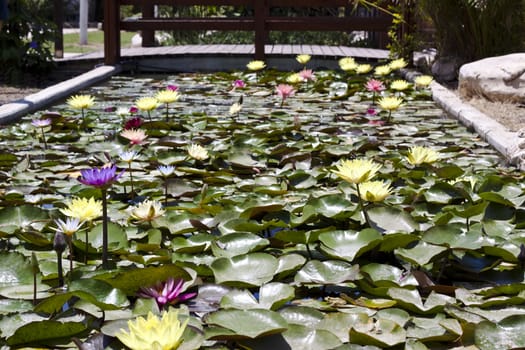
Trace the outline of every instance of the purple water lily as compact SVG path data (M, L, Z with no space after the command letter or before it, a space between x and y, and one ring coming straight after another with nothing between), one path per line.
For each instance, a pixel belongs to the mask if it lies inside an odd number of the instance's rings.
M110 167L93 168L81 170L81 176L78 181L86 185L101 188L106 188L120 178L124 172L124 171L117 173L117 168L115 164Z
M154 286L150 287L141 287L137 295L140 297L149 298L154 298L160 308L167 304L174 304L185 301L194 297L198 294L194 292L186 293L181 293L183 288L184 280L182 279L175 279L171 277L164 282L157 282Z
M81 175L78 179L78 181L86 185L95 187L101 190L102 207L103 211L102 234L103 238L102 247L102 267L107 270L108 266L108 231L107 198L107 189L123 175L124 171L117 173L117 168L115 164L109 167L94 168L81 170Z

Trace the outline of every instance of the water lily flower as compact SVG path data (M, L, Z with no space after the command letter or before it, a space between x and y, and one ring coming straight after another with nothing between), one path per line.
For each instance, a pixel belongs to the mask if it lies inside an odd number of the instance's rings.
M258 71L264 69L266 66L265 62L261 60L252 60L254 61L250 61L247 65L247 68L252 71Z
M117 169L115 165L107 167L87 169L81 170L81 175L77 180L83 184L99 188L101 191L103 213L102 211L103 220L102 233L103 238L102 251L102 266L105 270L108 266L108 228L107 223L108 219L107 212L107 189L123 175L124 171L117 173Z
M175 171L175 167L170 165L159 165L157 169L164 180L164 205L167 206L168 200L168 185L167 178L172 175L173 175Z
M414 80L416 87L425 87L429 86L432 82L433 81L433 77L428 75L419 75L421 76L417 76Z
M403 68L407 66L407 62L403 59L405 58L400 58L394 60L389 63L391 70L397 70Z
M161 175L162 177L166 178L174 174L175 168L174 166L170 165L159 165L157 169Z
M82 222L90 222L96 219L102 215L102 202L92 197L88 198L82 198L78 197L73 199L66 204L66 208L60 209L60 212L69 217L78 219Z
M129 110L130 115L131 114L134 114L138 112L140 110L135 106L131 106Z
M180 95L176 90L166 89L164 90L158 91L154 98L156 98L158 102L165 104L166 108L166 119L168 119L169 104L178 101L180 97Z
M115 165L98 168L85 169L81 170L81 175L78 181L86 185L106 189L119 179L123 175L124 171L117 173L116 165Z
M295 93L294 87L290 85L284 84L280 84L276 86L276 92L279 97L281 97L281 104L280 106L282 107L284 103L287 98L294 95Z
M309 69L302 69L298 74L301 78L302 80L306 82L315 80L315 76L313 70Z
M131 163L137 158L138 154L136 151L131 150L129 151L124 151L119 153L119 157L120 157L122 161L126 162L128 165L128 169L130 177L131 195L133 198L134 194L134 188L133 183L132 168Z
M236 90L237 89L242 89L246 87L246 83L242 80L238 79L232 83L232 92Z
M154 298L156 301L161 310L166 304L174 304L188 300L196 296L198 293L183 293L184 280L180 278L176 280L170 276L167 281L163 282L157 282L154 286L150 287L141 287L139 292L137 295L144 298Z
M242 109L242 104L236 102L232 104L229 109L229 115L231 116L235 116L239 114Z
M140 203L135 206L130 208L130 218L140 223L145 222L150 222L159 217L165 214L165 210L163 209L161 204L157 201L146 200Z
M381 98L378 102L381 108L388 111L389 113L387 118L387 122L389 122L391 117L391 113L399 108L403 103L403 99L393 96L389 96L391 97L385 97Z
M311 59L311 55L307 54L300 54L296 56L297 63L298 62L303 65L306 65Z
M53 247L57 254L57 262L58 284L61 288L64 284L63 272L62 263L62 255L65 250L67 246L67 244L65 236L62 232L58 230L54 236Z
M191 144L187 146L187 152L190 157L197 160L205 160L209 158L209 155L207 150L203 147L197 144Z
M381 165L368 159L364 159L358 158L359 159L348 160L342 161L341 164L336 165L337 169L331 171L344 180L352 184L357 184L371 180L381 168Z
M130 119L125 123L124 128L125 130L134 129L138 129L143 123L142 119L139 117L135 117Z
M377 93L382 91L386 89L383 82L379 80L375 79L369 79L365 85L365 87L368 91L372 92L372 105L375 105L375 98Z
M178 318L178 309L171 308L167 311L163 311L160 318L151 312L148 313L147 318L139 317L134 321L128 321L128 331L121 329L115 335L123 344L132 350L143 350L147 349L156 350L168 350L177 349L183 340L182 336L189 320L189 317L181 324Z
M400 79L396 80L395 80L391 83L390 88L393 90L399 91L403 91L409 88L410 84L405 80Z
M168 84L166 88L168 90L174 91L178 91L179 87L178 89L178 86L172 84Z
M154 97L143 97L134 102L136 106L139 110L144 111L146 111L148 115L149 120L151 121L151 111L157 108L158 102L158 100Z
M143 143L147 137L147 136L144 130L140 129L125 129L119 134L123 137L129 140L131 145L139 145Z
M372 65L368 64L360 64L355 68L356 73L360 74L364 74L369 73L372 69Z
M120 117L124 117L130 115L130 113L131 113L129 109L124 107L120 107L115 110L115 114Z
M82 120L84 121L84 116L85 110L90 108L94 105L95 99L93 96L89 95L74 95L69 98L66 102L71 107L76 109L80 109L81 111Z
M299 74L298 73L294 73L290 75L286 78L286 81L291 84L297 84L303 81L303 80Z
M382 181L368 181L360 184L359 189L361 199L365 200L369 202L381 202L392 193L392 189L389 184Z
M82 224L78 218L68 217L65 222L64 220L58 219L55 220L55 224L57 225L57 229L56 230L61 232L67 236L70 237L74 235L80 228Z
M385 76L391 73L392 69L389 65L380 65L382 66L377 66L374 70L374 74L380 76Z
M65 235L65 240L68 246L69 250L70 271L74 270L73 269L73 255L72 236L81 228L82 224L78 218L74 218L68 217L65 221L58 219L54 220L57 227L56 231L61 233Z
M346 72L351 71L356 69L358 65L353 57L343 57L345 58L341 58L338 62L339 66L342 70Z
M411 147L410 151L406 158L409 163L413 165L419 165L424 163L429 164L436 162L440 157L438 152L431 148L422 146L415 146Z
M52 122L50 118L46 118L44 119L38 119L32 120L31 124L35 127L40 129L44 145L44 149L47 149L47 144L45 136L45 132L44 130L47 126L51 125Z

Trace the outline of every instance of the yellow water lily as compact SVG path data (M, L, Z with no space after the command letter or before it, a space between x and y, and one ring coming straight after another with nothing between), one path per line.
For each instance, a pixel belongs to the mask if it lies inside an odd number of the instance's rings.
M415 146L411 148L409 153L406 158L409 163L413 165L419 165L425 163L429 164L433 163L439 159L440 157L438 152L428 147L420 146Z
M162 208L162 204L157 201L146 200L141 203L135 206L130 208L130 213L131 219L135 220L139 222L149 222L165 214L165 210Z
M380 76L384 76L390 74L392 70L390 66L388 65L380 65L382 66L377 66L374 71L374 74Z
M66 101L69 106L76 109L87 109L93 106L95 101L94 97L90 95L76 95L72 96Z
M67 203L67 207L59 210L64 214L69 217L78 219L82 222L90 222L102 216L102 202L91 197L89 198L74 198Z
M178 92L171 89L163 89L165 90L161 90L156 93L155 98L158 102L165 104L167 104L175 102L179 100L180 96Z
M143 97L136 100L135 104L137 108L143 111L150 111L158 107L158 100L154 97Z
M361 199L365 200L369 202L380 202L384 200L393 191L389 184L382 181L368 181L360 184L359 187L359 194Z
M190 144L187 148L188 155L192 158L196 159L197 160L205 160L210 157L209 156L208 151L203 147L197 144Z
M341 58L338 62L340 68L344 71L348 72L356 69L358 65L353 57L343 57L345 58Z
M395 80L391 83L390 87L392 90L401 91L408 89L410 86L410 85L406 80L398 79L399 80Z
M161 317L155 315L151 312L148 313L147 318L139 317L134 321L128 321L128 325L129 331L122 329L115 335L123 344L132 350L170 350L177 349L183 341L182 336L187 325L189 319L187 319L181 324L178 318L178 309L171 308L167 311L163 311Z
M287 77L286 81L291 84L297 84L302 82L303 80L303 79L299 73L293 73Z
M421 76L417 76L414 80L415 85L418 87L426 87L432 83L433 79L433 77L428 75L419 75Z
M264 69L266 66L265 62L261 60L253 60L255 61L251 61L247 64L247 68L252 71L258 71Z
M392 70L397 70L403 68L407 66L407 62L402 58L398 58L400 59L396 59L390 62L389 65Z
M393 96L388 96L386 97L382 97L378 102L380 107L385 110L392 111L396 110L402 105L404 101L401 98Z
M310 61L311 57L311 55L307 54L301 54L296 56L296 59L299 63L304 65Z
M357 64L356 70L355 68L356 73L360 74L364 74L369 73L372 69L372 65L368 64L359 64L358 66Z
M337 169L331 171L346 181L353 184L357 184L371 180L379 170L381 167L381 165L370 160L366 159L355 159L351 160L345 160L341 162L341 164L336 165Z

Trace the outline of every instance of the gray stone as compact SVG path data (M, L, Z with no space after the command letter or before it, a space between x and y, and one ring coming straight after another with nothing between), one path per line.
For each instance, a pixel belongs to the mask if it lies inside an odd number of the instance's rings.
M458 71L460 67L463 62L459 58L450 56L451 57L438 57L432 65L432 74L435 78L437 80L441 82L452 82L457 80L458 75Z
M458 87L460 95L466 98L477 97L482 97L490 101L509 102L516 103L525 101L525 53L516 53L507 55L487 58L460 66Z

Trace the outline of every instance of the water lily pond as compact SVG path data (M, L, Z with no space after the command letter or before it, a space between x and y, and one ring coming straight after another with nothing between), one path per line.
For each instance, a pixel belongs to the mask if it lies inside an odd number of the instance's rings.
M402 82L397 72L357 69L308 72L299 75L268 69L222 73L114 77L71 98L0 129L0 340L1 349L27 347L99 349L150 348L211 349L462 349L501 349L525 347L525 282L525 190L522 173L507 165L495 150L456 121L448 118L432 101L428 87Z

